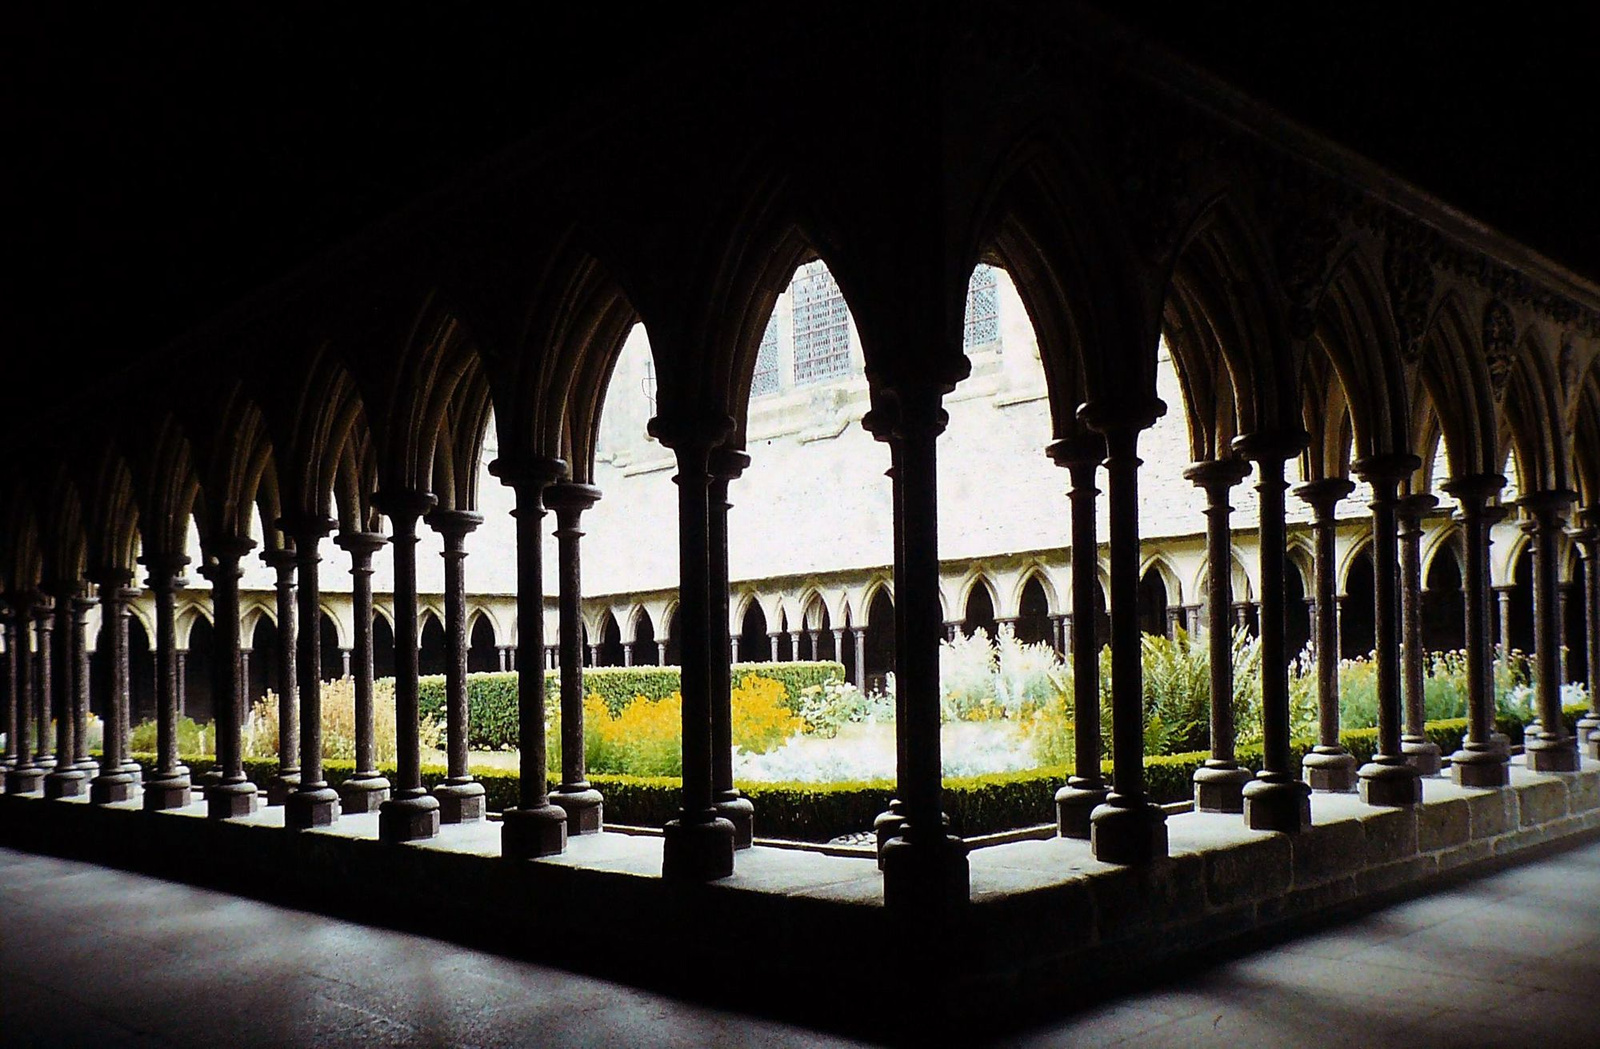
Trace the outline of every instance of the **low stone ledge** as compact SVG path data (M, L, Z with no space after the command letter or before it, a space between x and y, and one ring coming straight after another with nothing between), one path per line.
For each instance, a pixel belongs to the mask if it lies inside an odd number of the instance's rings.
M1518 792L1514 789L1488 789L1474 792L1467 800L1471 840L1475 841L1495 838L1519 826Z
M1417 852L1428 853L1465 845L1471 838L1471 825L1470 800L1465 797L1443 799L1420 807L1416 814Z
M1522 828L1527 828L1550 823L1568 814L1568 790L1563 774L1544 774L1536 781L1516 785L1519 809L1519 823Z

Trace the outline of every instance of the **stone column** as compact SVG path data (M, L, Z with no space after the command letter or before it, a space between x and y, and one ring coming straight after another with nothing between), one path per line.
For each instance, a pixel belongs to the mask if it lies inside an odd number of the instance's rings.
M1542 772L1570 772L1579 769L1579 756L1576 739L1567 734L1561 708L1559 651L1562 641L1558 594L1560 541L1566 514L1574 499L1572 492L1556 490L1529 494L1520 503L1532 515L1535 546L1534 565L1534 609L1535 647L1538 659L1536 687L1536 707L1540 723L1538 737L1529 739L1525 746L1528 769Z
M1109 791L1104 781L1101 763L1099 665L1094 610L1098 584L1097 498L1096 473L1105 455L1105 441L1099 434L1085 433L1077 437L1053 442L1045 451L1057 465L1069 471L1069 483L1072 614L1066 617L1074 679L1073 714L1075 727L1074 772L1055 796L1059 836L1088 840L1091 835L1091 814L1105 801Z
M1344 478L1332 477L1299 485L1294 493L1312 508L1315 546L1314 573L1315 606L1314 655L1316 666L1318 709L1318 742L1302 760L1303 779L1316 791L1347 792L1356 788L1356 761L1341 741L1340 734L1338 609L1336 559L1337 522L1335 512L1337 504L1352 493L1356 485Z
M866 685L866 673L865 669L866 655L866 631L864 627L852 627L850 631L854 645L856 674L854 683L858 689L865 691Z
M1015 637L1015 629L1017 621L1017 617L997 617L996 622L996 641L1001 637Z
M386 844L434 838L439 832L441 803L422 786L420 767L419 716L419 618L416 555L418 521L437 503L433 494L409 489L378 491L373 498L374 507L390 519L394 573L396 773L391 796L379 805L379 839Z
M187 664L188 652L187 648L179 648L176 653L177 710L180 718L187 715Z
M1558 658L1558 681L1564 685L1569 681L1570 655L1567 642L1567 628L1570 600L1571 596L1581 588L1581 583L1574 581L1564 581L1558 584L1559 597L1557 654Z
M75 618L73 604L78 595L79 585L77 579L61 579L54 586L54 631L56 643L54 647L53 702L56 718L56 747L57 763L44 780L44 791L47 798L57 799L82 796L87 790L88 774L76 767L75 709L77 702L77 659L72 642Z
M497 646L498 668L499 672L504 673L509 672L508 648L505 646Z
M901 799L903 791L900 778L908 766L905 751L905 734L897 728L905 716L906 695L900 684L906 654L897 644L894 655L893 677L896 683L893 699L897 729L895 735L896 759L895 767L896 789L885 810L875 817L873 826L878 868L883 869L883 851L886 845L903 833L905 825L905 807ZM905 576L904 534L899 524L904 515L903 490L899 468L901 445L893 439L892 416L883 411L868 411L861 425L879 441L888 445L892 465L883 475L891 481L892 543L892 579L899 580ZM898 639L905 635L904 608L897 592L893 603L894 635Z
M54 603L48 594L41 593L39 601L34 609L36 646L33 657L35 668L34 711L35 735L35 764L48 773L56 766L52 735L54 691L53 682L54 657L53 653Z
M296 556L292 549L269 549L262 552L260 559L275 571L276 609L279 640L277 669L279 738L278 743L279 769L267 786L267 805L282 805L300 784L298 678L297 669L297 601L295 579Z
M1252 829L1297 833L1310 826L1310 787L1301 780L1291 757L1290 734L1289 655L1286 640L1287 614L1286 588L1287 544L1285 513L1285 464L1305 447L1305 434L1297 433L1257 433L1238 438L1233 444L1237 453L1256 463L1259 513L1258 535L1261 588L1258 630L1260 640L1263 743L1263 768L1243 790L1245 822Z
M354 628L351 668L354 697L355 733L355 772L338 787L341 813L374 813L390 795L390 783L377 769L375 740L373 626L372 557L388 543L382 533L342 532L334 542L350 555Z
M1210 684L1210 757L1194 775L1195 808L1204 812L1240 813L1244 811L1243 788L1254 777L1250 771L1238 767L1235 753L1236 733L1233 705L1232 637L1227 614L1232 602L1232 556L1229 491L1249 474L1249 464L1239 459L1225 458L1195 464L1184 471L1184 476L1207 493L1207 596L1210 621L1206 630Z
M14 725L8 725L8 746L15 743L15 763L6 770L5 793L15 795L30 795L42 793L45 770L36 764L33 753L35 710L34 698L35 680L30 634L34 628L34 608L37 597L31 592L12 592L7 596L12 615L7 624L7 639L15 685L12 713Z
M1497 475L1478 475L1450 481L1442 487L1460 503L1464 535L1464 563L1463 580L1468 691L1468 730L1462 746L1451 758L1452 779L1459 785L1475 787L1503 787L1510 781L1506 750L1494 740L1496 704L1493 651L1490 644L1492 609L1489 568L1490 527L1501 511L1488 507L1488 501L1503 487L1504 478Z
M633 664L633 642L626 642L622 644L622 665L630 668Z
M1501 651L1501 659L1507 659L1512 650L1511 635L1512 602L1515 591L1515 585L1493 586L1497 598L1499 647Z
M251 647L241 644L240 653L240 684L244 717L248 720L252 707L254 698L251 688L251 667L253 652Z
M769 634L769 658L771 662L777 662L779 659L779 649L781 632L773 632Z
M713 450L707 462L711 477L708 493L708 537L712 665L710 669L713 802L718 815L733 824L735 850L750 848L753 841L753 803L742 795L734 784L732 763L731 692L728 543L728 487L750 463L749 455L725 446Z
M559 595L561 759L561 785L550 795L549 802L565 811L568 837L599 832L603 827L603 795L590 784L586 777L584 690L582 655L581 515L602 496L599 488L570 482L551 485L544 490L544 505L556 512Z
M480 514L464 511L434 510L427 518L429 525L443 536L445 632L446 636L447 780L432 791L439 803L438 816L441 823L453 824L478 821L484 817L485 788L471 776L468 765L469 708L467 683L469 644L464 563L466 555L465 538L484 520Z
M1585 526L1575 535L1583 560L1584 576L1585 639L1587 659L1589 709L1576 725L1579 747L1592 758L1600 760L1600 506L1591 506L1584 512Z
M741 654L740 647L741 639L739 635L735 634L730 634L730 664L738 664L741 660Z
M1398 507L1400 550L1404 724L1402 736L1401 752L1423 777L1437 775L1441 768L1441 749L1427 738L1424 693L1425 662L1422 640L1422 569L1421 558L1422 518L1437 506L1438 501L1433 495L1417 493L1400 500Z
M657 646L658 666L667 666L667 642L659 639L656 643Z
M205 549L206 563L200 571L212 584L215 648L213 659L213 698L215 713L217 764L221 775L204 789L209 819L226 819L253 814L257 807L257 786L244 774L242 759L243 688L241 682L239 591L240 559L256 545L245 536L214 539Z
M154 594L156 609L156 670L157 674L158 748L157 764L145 783L143 806L147 812L186 807L191 801L191 782L188 768L180 763L176 735L178 719L178 674L175 617L176 592L185 584L179 573L190 561L185 555L149 553L140 559L148 571L147 584Z
M102 635L109 647L106 660L108 672L101 684L102 706L104 713L103 745L100 772L90 783L90 800L94 805L131 801L138 792L138 777L127 770L127 737L124 728L129 700L128 631L128 604L137 593L130 588L132 573L122 569L101 569L90 577L98 587L105 629Z
M73 707L74 767L84 773L86 792L88 783L99 771L99 763L90 758L87 728L90 711L90 697L91 679L88 643L88 613L97 603L85 583L80 583L78 594L72 600L72 617L71 640L74 669L74 702Z
M519 732L519 791L517 807L503 812L502 855L510 859L529 859L562 853L567 845L567 811L549 803L546 756L543 577L542 572L542 498L545 488L565 472L565 462L548 459L519 464L502 458L490 464L490 472L515 491L516 510L518 651L517 655Z
M801 643L801 631L790 630L787 634L791 656L791 661L798 662L802 660Z
M965 841L947 833L942 805L939 666L942 617L939 590L937 462L937 441L948 421L937 389L907 387L887 393L895 408L888 432L897 454L893 462L900 491L895 521L902 573L897 575L897 693L900 698L898 796L903 803L904 822L897 835L884 843L881 853L885 906L921 914L936 913L969 900L970 875Z
M842 628L837 628L831 630L834 642L834 658L842 664L844 660L845 647L844 646L844 637L846 630Z
M4 709L0 716L0 729L4 730L6 740L4 753L0 757L0 792L4 789L5 775L17 765L17 748L19 733L19 712L17 682L18 649L13 610L7 603L0 611L0 631L4 632L5 646L5 671L0 683L4 688Z
M600 644L592 644L588 646L588 665L591 667L600 667Z
M1075 618L1075 613L1067 613L1060 616L1061 655L1070 656L1074 654Z
M297 685L299 704L299 742L300 774L298 784L285 800L285 826L290 829L304 829L332 824L339 816L338 794L324 780L322 755L320 609L319 549L321 540L329 534L335 522L314 513L284 517L279 526L293 539L298 580Z
M1358 475L1372 486L1373 498L1371 505L1373 536L1375 672L1378 704L1378 747L1371 761L1358 770L1360 796L1365 803L1376 805L1411 805L1421 801L1421 784L1416 770L1400 751L1401 717L1399 586L1397 559L1398 484L1416 469L1420 461L1410 454L1396 453L1369 458L1352 465Z

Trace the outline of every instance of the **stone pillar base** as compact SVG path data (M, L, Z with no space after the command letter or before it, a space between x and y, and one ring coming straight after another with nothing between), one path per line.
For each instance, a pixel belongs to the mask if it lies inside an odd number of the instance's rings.
M119 770L130 777L136 795L141 792L145 776L143 767L134 761L125 761Z
M753 843L753 827L754 807L752 802L735 790L719 798L714 804L717 815L733 824L735 850L749 849Z
M213 784L205 788L204 794L207 805L207 816L211 819L229 819L255 814L258 803L256 784L247 781L232 783L223 782Z
M1358 771L1360 797L1364 803L1377 806L1404 806L1417 804L1421 801L1422 789L1420 779L1415 768L1401 760L1397 763L1379 763L1375 761L1362 766Z
M5 790L7 794L20 795L42 794L45 770L37 768L12 768L6 772Z
M143 807L145 811L163 811L187 807L191 802L191 784L187 776L171 778L153 778L146 783L143 794Z
M1232 762L1220 762L1213 759L1196 771L1193 778L1194 788L1194 803L1196 811L1218 813L1240 813L1245 811L1243 790L1255 777L1249 770L1239 768Z
M439 803L439 822L443 824L457 824L481 821L485 813L485 789L482 784L474 780L464 782L439 784L432 793Z
M191 777L191 785L193 789L203 792L214 786L224 782L224 773L218 768L213 768Z
M90 803L98 805L130 801L138 795L138 787L126 774L118 772L97 777L90 782L89 795Z
M680 882L706 882L730 876L734 873L734 827L727 819L713 818L707 821L686 823L679 819L670 820L663 828L663 879Z
M599 791L586 787L572 790L558 789L552 792L549 798L550 803L562 809L567 815L567 837L598 833L603 829L603 797Z
M1357 786L1357 761L1342 746L1330 747L1319 745L1305 755L1302 762L1303 778L1312 790L1323 792L1353 792Z
M1479 788L1497 788L1509 785L1509 764L1505 756L1491 743L1481 744L1468 743L1451 756L1451 778L1459 786Z
M942 835L931 840L914 837L898 837L885 844L882 860L884 900L886 909L915 913L949 910L966 905L970 898L970 872L965 841L951 835Z
M1431 776L1438 775L1442 766L1442 753L1438 745L1423 737L1402 737L1401 754L1411 766L1417 769L1419 776Z
M1073 777L1055 794L1058 836L1088 841L1091 836L1091 816L1094 810L1104 803L1109 791L1105 786Z
M542 808L526 809L508 809L503 813L502 832L502 856L509 859L525 860L561 854L565 851L567 840L567 815L564 809L546 803Z
M883 850L889 842L903 834L905 823L902 806L899 799L891 799L888 808L874 819L873 830L877 855L877 865L880 872L883 867Z
M274 776L267 784L267 805L272 806L285 805L289 796L299 789L300 777L297 771L289 774L280 773Z
M395 843L432 839L438 835L441 820L439 800L430 794L422 793L412 796L391 798L380 805L378 834L380 842Z
M1168 856L1168 837L1165 816L1160 807L1144 801L1130 801L1113 792L1091 815L1091 845L1095 858L1102 862L1129 865L1143 863Z
M327 786L315 789L298 788L286 798L284 805L285 811L285 826L290 829L306 829L330 825L336 821L340 813L337 792Z
M342 814L370 813L378 811L381 805L390 798L390 783L386 778L377 775L365 778L352 778L343 782L338 789Z
M61 766L46 775L43 782L44 796L48 799L59 799L83 796L87 790L88 776L73 767Z
M1507 734L1497 731L1490 733L1490 743L1498 754L1509 761L1510 753L1510 738Z
M1593 759L1600 760L1600 730L1598 730L1588 738L1585 749L1588 756Z
M1267 778L1269 774L1263 774L1243 787L1243 812L1246 824L1251 829L1298 834L1311 826L1310 798L1311 788L1307 784L1284 775L1278 775Z
M1580 769L1581 763L1575 737L1550 739L1542 736L1536 743L1529 744L1525 749L1528 769L1538 772L1574 772Z

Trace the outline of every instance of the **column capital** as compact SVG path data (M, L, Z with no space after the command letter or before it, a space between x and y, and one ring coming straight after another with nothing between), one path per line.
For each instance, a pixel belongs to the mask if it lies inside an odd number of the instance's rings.
M1097 432L1085 431L1075 436L1055 440L1046 446L1045 454L1061 467L1098 467L1106 456L1105 438Z
M132 583L134 576L133 571L121 567L105 566L97 566L89 568L84 577L91 583L100 588L112 590L129 587Z
M1567 514L1577 497L1576 493L1568 490L1558 489L1530 493L1524 496L1518 504L1532 515L1538 528L1554 527L1559 519Z
M544 503L547 508L558 512L567 511L581 512L593 506L602 496L601 489L592 485L567 481L550 484L544 491Z
M409 488L388 488L374 493L371 499L372 506L394 523L397 538L405 525L406 532L414 532L416 520L429 513L437 504L437 498L433 493Z
M731 416L721 410L711 409L697 412L663 412L648 420L647 432L664 446L680 452L691 450L709 452L723 443L733 431L735 424Z
M257 546L253 539L240 535L225 535L215 537L202 543L202 554L206 559L232 560L235 564Z
M315 512L289 512L282 515L277 523L280 530L296 540L296 549L303 545L310 545L314 549L316 542L328 535L336 525L333 520ZM301 543L307 539L310 543Z
M51 581L46 588L51 597L63 608L70 606L71 602L79 596L83 586L82 580L74 577L63 577Z
M154 591L182 589L187 582L180 577L183 569L191 562L187 555L150 552L138 557L138 562L147 568L147 585Z
M1506 481L1504 475L1492 474L1467 475L1459 478L1451 478L1440 485L1441 490L1455 498L1465 506L1471 503L1483 504L1496 495L1504 488Z
M269 548L263 550L259 556L263 563L272 568L278 573L277 585L281 586L292 585L292 579L289 574L293 571L297 564L297 556L295 550L289 547Z
M874 406L863 419L863 426L881 440L936 437L943 432L948 423L948 414L942 405L943 392L936 385L901 383L880 385Z
M1376 455L1366 457L1351 464L1351 471L1363 480L1374 485L1381 483L1399 483L1421 466L1421 460L1418 456L1408 453L1381 453Z
M484 520L482 515L472 511L435 509L426 516L425 521L431 529L443 536L448 547L459 547L464 541L466 536L476 529Z
M1250 466L1243 458L1222 457L1215 459L1193 463L1183 470L1183 477L1209 493L1215 489L1225 492L1243 481L1250 474Z
M1413 493L1402 498L1397 502L1396 511L1403 530L1414 531L1420 536L1421 518L1437 508L1439 500L1429 493Z
M369 558L388 543L388 538L383 533L359 531L342 531L334 539L335 545L351 554L353 558ZM267 555L263 553L264 561Z
M500 456L488 464L488 471L506 486L519 490L525 488L541 489L568 475L568 464L560 458L536 456L517 458Z
M1304 502L1311 506L1319 518L1331 517L1338 502L1350 496L1356 489L1355 483L1344 477L1327 477L1322 479L1305 482L1294 487L1293 493Z
M1079 422L1090 429L1104 435L1110 435L1114 433L1138 432L1148 429L1167 413L1167 404L1158 397L1110 400L1103 398L1087 402L1079 407L1076 414Z
M1240 458L1256 462L1282 462L1297 456L1306 448L1309 438L1305 432L1297 430L1264 430L1238 436L1231 443L1232 449Z
M751 457L744 451L724 444L711 452L708 466L713 478L729 481L739 478L751 462Z
M1568 534L1579 548L1582 557L1587 560L1600 560L1600 527L1590 524L1585 527L1569 530Z

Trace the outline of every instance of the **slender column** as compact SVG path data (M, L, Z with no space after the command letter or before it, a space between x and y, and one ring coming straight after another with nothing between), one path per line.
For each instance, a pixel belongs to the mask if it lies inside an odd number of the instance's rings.
M0 681L4 688L4 707L0 717L0 730L4 731L6 740L4 753L0 757L0 792L4 789L5 776L17 765L17 749L19 733L19 713L17 679L18 649L13 610L7 603L0 611L0 630L4 633L5 653L5 669Z
M1503 487L1504 478L1497 475L1479 475L1453 480L1443 485L1444 490L1459 501L1463 525L1465 553L1463 579L1468 707L1468 730L1461 748L1451 758L1452 779L1460 785L1475 787L1502 787L1510 782L1506 749L1495 741L1495 713L1494 656L1490 646L1492 609L1489 569L1490 527L1501 511L1489 508L1488 501Z
M185 585L179 574L190 559L182 555L151 553L140 559L148 571L147 584L154 594L156 609L156 655L158 727L157 762L145 785L143 807L147 812L186 807L191 801L191 782L188 768L180 764L177 744L178 698L175 616L176 591Z
M52 597L42 593L40 599L34 610L36 646L33 657L35 668L35 689L33 699L35 714L35 764L48 772L54 769L56 764L52 735L54 690L53 679L54 657L53 653L54 607Z
M844 659L845 647L844 636L847 631L843 628L832 629L832 634L834 642L834 658L843 664Z
M45 770L36 764L33 753L35 710L34 698L35 680L30 634L34 628L34 609L37 597L32 591L8 593L11 616L7 623L7 640L15 683L13 711L13 725L8 725L8 745L15 743L15 764L6 770L5 789L6 794L32 795L42 793Z
M510 859L529 859L558 854L567 848L567 811L550 803L548 793L545 714L544 609L542 562L543 493L547 486L565 473L565 463L550 458L518 463L501 457L492 463L489 471L514 490L517 552L518 688L519 793L517 807L503 812L502 855Z
M276 609L279 642L277 668L279 737L278 744L279 770L268 784L267 805L283 805L300 783L298 678L297 671L297 617L295 576L296 558L293 549L267 549L260 555L263 562L275 570Z
M596 667L600 666L600 657L599 653L600 647L598 644L592 644L588 646L588 665L592 667Z
M730 664L736 664L741 661L740 646L740 636L736 634L730 634L729 642L730 660Z
M1512 650L1511 637L1512 603L1515 592L1515 585L1502 585L1493 587L1497 598L1500 658L1507 659Z
M971 892L966 842L948 833L942 803L939 664L942 617L939 593L937 441L948 421L937 389L922 387L891 391L895 411L889 431L898 455L895 464L900 493L896 523L903 575L897 575L898 693L902 700L897 730L900 741L898 784L905 820L899 835L886 842L881 852L885 906L924 913L966 903Z
M1426 736L1426 716L1424 696L1424 655L1422 641L1422 575L1421 554L1422 518L1437 506L1438 501L1433 495L1417 493L1400 500L1397 510L1400 527L1400 554L1404 725L1400 751L1422 776L1437 775L1441 768L1441 749Z
M556 512L557 537L561 731L561 783L548 800L566 813L568 837L597 832L603 829L603 796L586 779L584 692L582 654L581 514L600 498L601 490L587 484L555 483L544 490L544 505Z
M1286 642L1286 580L1285 463L1306 447L1304 433L1254 433L1234 441L1235 451L1256 463L1258 478L1260 599L1258 633L1260 639L1263 743L1263 768L1243 790L1245 822L1252 829L1297 833L1311 826L1310 787L1300 779L1290 751L1289 655Z
M855 684L857 688L864 691L866 687L866 673L865 669L866 655L866 632L864 627L851 627L850 631L854 647L855 657Z
M285 517L279 525L294 541L298 588L298 647L296 671L298 675L300 780L285 800L285 826L292 830L332 824L339 816L338 795L324 780L322 746L319 546L335 523L315 513Z
M180 717L187 716L187 667L188 649L181 648L176 651L177 710Z
M253 703L254 698L251 688L251 665L253 654L253 649L242 644L239 652L240 662L240 684L244 717L248 719Z
M56 799L82 796L87 790L88 774L75 765L77 749L75 734L78 660L72 643L75 617L73 606L80 586L76 579L61 579L54 586L54 631L56 642L54 649L53 702L55 712L57 764L44 780L45 797Z
M1227 615L1232 602L1232 554L1229 491L1249 474L1249 465L1241 459L1225 458L1194 464L1183 475L1205 491L1207 498L1207 607L1210 621L1206 630L1210 687L1210 757L1194 775L1195 808L1205 812L1240 813L1244 811L1243 788L1253 777L1251 772L1238 766L1235 753L1236 733L1233 706L1232 636Z
M1398 484L1420 465L1416 456L1398 453L1373 457L1354 464L1355 473L1372 486L1373 498L1371 505L1373 536L1375 670L1378 712L1378 748L1371 761L1358 770L1361 800L1374 805L1411 805L1421 801L1421 784L1416 769L1407 762L1400 749L1401 721L1399 589L1397 558Z
M99 770L98 762L90 758L87 726L90 713L90 694L91 680L88 644L88 614L97 603L85 583L79 583L77 593L72 600L71 650L74 667L74 698L72 714L74 743L73 766L85 774L85 791L89 782Z
M219 778L204 789L209 818L226 819L253 814L257 807L257 788L243 772L242 753L243 692L241 681L239 594L240 559L256 545L247 537L220 538L209 543L201 573L211 582L214 622L213 690Z
M1527 764L1531 770L1543 772L1570 772L1579 769L1579 756L1576 738L1567 734L1561 707L1559 650L1562 640L1559 606L1559 570L1560 540L1566 514L1574 499L1572 492L1556 490L1529 494L1520 504L1532 514L1535 546L1534 565L1534 619L1537 660L1536 705L1540 726L1537 738L1529 738L1525 745Z
M341 668L340 675L341 679L350 678L352 675L352 660L353 650L348 648L338 648L340 658Z
M505 673L509 671L508 656L508 649L504 646L497 646L496 650L498 663L498 672Z
M1074 655L1075 649L1074 639L1076 630L1074 613L1066 613L1060 617L1061 648L1060 650L1063 655L1070 656Z
M656 641L657 651L657 666L667 666L667 642L663 640Z
M407 489L382 490L374 494L373 506L390 519L394 573L396 774L391 796L379 805L379 837L382 842L395 843L434 838L440 827L440 802L421 785L419 727L419 620L416 555L418 521L435 506L435 497L430 493Z
M799 631L790 630L786 635L789 645L791 660L797 662L803 659L801 648L801 636Z
M386 537L379 533L361 532L342 532L334 543L351 555L353 646L347 653L348 661L346 672L352 679L354 698L355 735L355 772L338 787L341 813L374 813L390 795L390 782L377 770L373 696L373 636L372 557L388 543Z
M769 658L771 662L778 662L780 652L779 648L781 635L781 632L769 633Z
M1317 792L1352 792L1356 786L1356 762L1342 742L1339 697L1339 617L1336 570L1337 504L1352 493L1356 486L1347 479L1334 477L1301 484L1294 493L1313 509L1315 614L1314 645L1318 708L1318 743L1303 757L1302 766L1304 780Z
M1052 442L1045 452L1069 473L1072 615L1066 616L1073 668L1074 772L1055 796L1059 836L1088 840L1091 835L1090 814L1105 801L1109 791L1102 774L1098 651L1094 636L1095 622L1094 610L1098 583L1098 543L1096 533L1096 473L1105 455L1105 441L1100 435L1087 432L1070 439Z
M447 655L446 667L447 779L432 791L439 802L439 821L448 824L474 822L484 818L485 788L472 777L468 765L468 689L467 684L469 643L464 566L466 556L465 539L484 520L480 514L464 511L435 510L427 516L428 524L443 537L445 630Z
M898 727L905 717L906 692L900 687L907 653L897 642L892 676L895 682L894 701L896 727L896 790L885 810L875 817L873 827L879 870L883 869L883 851L886 845L903 834L905 827L905 807L901 799L903 792L900 776L907 765L905 754L905 736ZM904 514L903 489L899 466L901 455L899 443L893 439L892 416L882 409L867 412L862 426L879 441L888 444L892 466L884 473L891 485L893 579L899 580L905 577L904 534L899 524ZM897 593L893 602L894 634L897 639L904 636L904 605Z
M104 712L102 757L98 775L90 782L90 800L94 805L129 801L138 793L138 778L126 769L127 739L123 728L129 697L128 650L128 604L137 593L130 588L132 573L122 569L103 569L91 574L91 580L98 586L104 626L101 639L109 646L106 661L108 672L100 684L101 706Z
M1577 736L1580 748L1592 758L1600 760L1600 507L1592 506L1584 511L1585 526L1575 536L1583 559L1584 575L1585 640L1587 660L1587 686L1590 699L1589 709L1577 724Z
M708 464L711 477L708 493L708 530L711 609L711 726L713 802L718 815L733 824L735 850L749 848L753 841L754 804L740 793L734 784L732 762L731 693L728 543L729 482L739 477L751 461L747 454L725 446L712 450Z
M622 644L622 665L630 668L633 664L633 642L626 642Z

